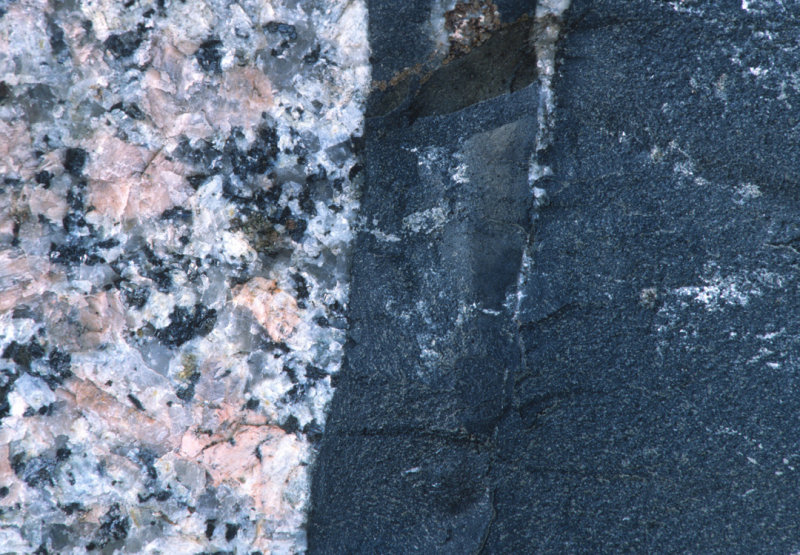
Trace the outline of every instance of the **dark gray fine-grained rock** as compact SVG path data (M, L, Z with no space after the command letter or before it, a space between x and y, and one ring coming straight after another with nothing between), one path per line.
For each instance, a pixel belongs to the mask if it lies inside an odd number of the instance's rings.
M796 129L800 94L779 84L794 70L797 13L743 11L739 2L693 3L693 11L678 11L666 4L646 2L588 2L574 1L566 26L556 93L558 101L554 146L546 155L555 175L546 185L551 203L539 213L519 323L526 360L514 379L513 408L498 428L499 463L494 466L496 518L486 546L486 552L630 551L635 552L791 552L800 545L797 460L800 395L797 390L798 308L797 252L800 164Z
M489 477L492 432L507 406L509 377L514 375L521 360L507 299L515 290L529 223L530 196L526 173L535 126L533 88L452 115L419 119L408 127L402 113L368 121L366 152L368 187L361 202L371 226L357 237L353 266L348 357L330 417L317 472L317 502L312 518L311 548L324 552L391 552L401 546L424 551L470 552L481 543L492 511Z
M508 407L509 377L515 375L521 359L512 318L516 286L530 222L531 195L526 176L536 130L536 88L528 87L512 93L509 79L480 104L457 95L451 100L422 92L387 115L367 119L365 138L366 185L361 205L367 224L356 240L352 274L348 357L328 423L316 474L309 549L321 553L410 551L464 553L476 550L485 537L493 510L490 478L493 431ZM515 35L516 47L525 49L524 41Z
M551 145L538 159L553 171L534 185L547 191L549 203L534 209L527 173L537 129L538 87L504 90L482 102L447 110L447 99L412 90L367 122L362 231L354 248L347 355L314 474L308 544L312 553L792 552L800 548L800 395L798 385L800 222L800 142L797 138L800 96L795 80L799 10L777 2L654 2L642 0L574 0L563 25L554 88L556 106ZM387 17L386 8L372 10L371 17ZM452 87L470 87L469 81L454 80Z

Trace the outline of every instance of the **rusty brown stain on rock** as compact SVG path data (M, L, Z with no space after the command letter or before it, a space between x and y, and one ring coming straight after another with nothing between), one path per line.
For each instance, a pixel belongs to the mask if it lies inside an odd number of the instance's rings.
M474 47L478 46L487 40L493 32L500 28L501 24L499 12L496 5L490 0L485 1L479 0L472 0L468 2L458 2L453 9L445 13L445 28L448 33L448 39L450 43L450 57L468 52Z

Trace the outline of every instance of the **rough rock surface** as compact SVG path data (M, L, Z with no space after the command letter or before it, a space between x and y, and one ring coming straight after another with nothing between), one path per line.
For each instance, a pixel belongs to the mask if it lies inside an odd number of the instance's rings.
M0 1L0 553L303 553L309 487L308 468L321 432L343 351L350 240L356 223L358 165L356 157L369 72L365 6L362 1L82 0L66 2Z
M495 462L494 431L507 411L512 384L522 361L514 315L517 309L517 285L536 201L529 184L529 163L536 143L538 94L537 86L514 86L514 71L531 75L533 45L527 40L533 21L526 19L497 31L487 42L436 70L421 84L414 76L394 86L414 91L393 105L382 102L393 90L378 91L369 106L365 130L365 183L361 203L361 218L372 227L360 230L354 243L347 353L314 477L310 549L320 553L415 551L469 553L484 543L494 511L491 475ZM381 10L370 5L371 39L375 45L390 30ZM496 78L474 84L484 90L469 97L461 93L486 74ZM514 59L499 65L498 57Z
M799 552L800 396L797 392L800 266L799 7L783 0L416 0L383 0L130 0L0 1L0 553L325 553Z
M366 178L361 216L375 227L360 232L355 243L346 357L313 480L310 552L524 553L529 552L793 552L800 549L798 447L800 396L797 392L799 216L797 36L800 9L778 0L725 1L575 0L564 16L553 84L555 107L544 149L534 155L533 182L526 181L527 162L538 136L537 83L463 107L433 94L438 106L421 115L412 109L421 97L419 83L389 82L391 74L428 59L432 50L412 24L403 40L381 46L395 25L389 1L373 0L369 6L375 77L391 85L374 94L366 127ZM453 90L484 84L485 66L451 83ZM431 3L419 2L414 13L431 13Z

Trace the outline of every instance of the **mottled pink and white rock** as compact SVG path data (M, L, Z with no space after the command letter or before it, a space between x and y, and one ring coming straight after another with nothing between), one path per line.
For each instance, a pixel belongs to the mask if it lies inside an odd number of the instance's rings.
M13 552L194 552L211 551L301 553L305 548L308 475L343 352L342 312L347 305L349 249L357 207L354 138L360 134L369 74L364 1L237 3L203 0L172 4L147 0L125 5L107 0L83 0L69 7L31 0L8 5L0 21L0 343L0 543Z

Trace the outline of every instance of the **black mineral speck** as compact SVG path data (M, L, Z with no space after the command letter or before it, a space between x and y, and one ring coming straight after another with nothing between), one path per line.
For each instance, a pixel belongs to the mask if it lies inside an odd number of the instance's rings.
M163 220L170 220L179 222L190 223L192 222L193 216L192 212L190 210L180 207L174 207L163 211L160 217Z
M54 348L50 353L50 356L47 360L47 366L50 371L46 376L41 376L50 388L53 389L60 384L66 379L72 376L72 355Z
M216 519L207 519L206 522L205 535L207 539L211 539L214 533L216 526Z
M123 288L123 297L126 303L130 306L137 309L143 308L149 298L150 292L146 287L127 284Z
M165 344L171 346L179 346L196 337L203 337L210 333L216 322L216 310L207 308L198 303L190 310L185 307L176 306L170 315L170 324L166 327L156 331L156 337Z
M264 25L265 30L271 33L277 33L286 39L292 41L297 39L296 26L280 22L273 21Z
M66 515L71 515L77 511L81 512L85 511L84 507L79 503L75 502L72 502L65 505L59 505L59 509L63 511Z
M230 523L226 523L226 527L225 538L227 541L231 541L235 538L237 534L239 529L239 525Z
M0 81L0 104L5 103L11 96L11 90L5 81Z
M307 227L307 221L300 219L295 219L287 228L292 239L297 242L301 242L304 234Z
M72 147L66 149L64 165L65 170L70 174L76 177L80 176L88 158L88 154L83 148Z
M59 62L65 62L69 56L69 52L68 47L65 41L63 30L59 27L57 23L50 18L47 18L47 32L51 49L54 55Z
M289 415L286 419L280 426L284 431L291 434L297 432L300 428L298 419L293 415Z
M19 221L14 221L12 225L12 237L11 246L16 247L20 245L19 236L20 227L21 225Z
M19 305L13 309L12 314L12 319L34 319L34 314L30 307L26 305Z
M322 439L323 433L322 427L318 424L316 420L313 420L307 424L303 427L302 432L310 442L315 443L319 442Z
M148 482L152 484L158 479L158 472L154 464L157 458L154 452L149 449L140 447L136 449L135 453L133 453L133 458L145 471Z
M292 383L294 384L298 383L298 380L296 371L291 367L287 365L284 365L282 369L283 372L286 373Z
M171 491L166 490L162 490L157 492L152 492L146 495L138 494L137 497L140 502L144 502L150 499L155 498L158 502L163 502L169 499L172 495Z
M120 110L132 119L137 120L142 120L146 117L144 113L136 103L128 103L118 102L110 107L110 111Z
M85 181L81 181L67 191L67 202L72 211L81 212L85 207L85 197L84 193L87 185ZM85 162L86 154L82 150ZM77 214L74 216L78 217L81 215ZM83 162L81 162L81 169L83 165Z
M196 141L194 144L187 138L183 136L173 154L181 161L205 170L209 170L210 174L218 173L218 161L223 154L210 143L202 140ZM207 178L209 174L205 174Z
M110 238L100 241L96 245L97 247L103 249L108 249L113 248L120 245L120 241L114 238Z
M307 222L301 218L293 215L289 207L285 207L277 219L277 222L284 226L290 237L295 241L300 242L307 227Z
M279 151L278 146L278 137L275 129L267 126L263 126L258 129L256 138L247 150L238 149L237 143L242 140L240 129L234 130L226 141L224 152L230 162L233 173L242 180L246 180L251 175L262 175L272 166Z
M348 179L352 180L357 175L361 172L364 168L363 164L359 163L355 163L351 168L348 174Z
M131 118L135 120L142 120L146 117L144 113L139 107L136 103L127 103L123 105L123 112Z
M303 61L308 64L312 65L318 62L320 58L321 50L320 45L317 45L307 54L303 57Z
M89 266L104 263L106 259L95 253L91 253L88 247L77 242L71 242L60 245L51 242L51 246L49 255L51 261L65 265L82 264ZM66 232L81 226L80 225L82 218L65 218L62 223Z
M167 500L172 496L172 492L171 492L167 490L163 490L158 492L155 496L156 500L160 502L166 501Z
M172 285L172 279L170 271L164 268L157 268L146 272L145 275L151 279L152 279L155 284L157 289L162 292L167 292Z
M330 321L329 323L328 319L324 316L321 315L314 318L314 322L318 324L321 327L329 327L330 325Z
M62 220L62 228L68 233L80 230L82 228L88 227L84 216L78 212L70 211Z
M15 474L28 485L31 487L38 487L46 485L53 485L53 480L52 473L56 468L56 461L48 457L43 456L33 457L26 460L24 453L17 453L10 457L11 466Z
M45 355L44 350L40 344L33 339L29 343L23 344L13 341L4 349L1 357L12 360L21 367L26 370L30 370L32 361L42 358Z
M200 372L194 371L189 376L186 382L177 388L175 393L178 398L183 401L190 401L194 395L195 390L195 386L201 376Z
M100 527L98 530L96 544L103 548L110 543L123 540L127 537L130 526L130 522L129 518L121 513L120 506L115 503L102 518Z
M192 188L196 190L207 180L209 176L205 174L191 174L186 177L187 181Z
M132 394L128 394L127 396L128 400L132 403L137 410L141 411L145 411L145 409L143 405L139 399L135 396Z
M42 170L35 175L35 179L36 183L41 184L44 189L48 189L51 185L51 181L53 177L53 174L46 170Z
M171 272L165 261L161 258L149 247L145 245L141 247L141 252L144 256L146 261L146 268L143 272L144 275L153 281L159 291L167 292L173 284Z
M222 47L222 41L215 38L210 38L202 43L195 54L196 59L203 70L209 73L221 73Z
M291 276L295 283L295 287L297 294L297 298L302 299L307 299L309 296L309 292L307 282L303 276L299 273L295 273Z
M8 394L13 387L14 383L19 376L15 368L7 368L0 370L0 418L3 418L9 414L10 408L8 400Z
M71 456L72 452L68 447L59 447L56 452L56 460L60 462L64 461Z
M304 212L312 217L316 215L316 209L314 201L311 197L311 192L309 187L305 187L298 197L298 202L301 208Z
M5 486L1 486L3 487L0 487L0 498L2 498L8 495L10 491L9 487Z
M117 58L123 58L131 56L139 47L143 39L141 32L138 30L136 31L128 31L123 33L110 35L106 40L104 45L109 52Z
M286 392L285 397L290 403L294 403L298 402L302 399L304 399L308 391L308 385L304 383L297 383L291 388Z
M305 370L305 374L307 379L315 381L325 378L329 374L321 369L317 367L312 365L308 365Z

